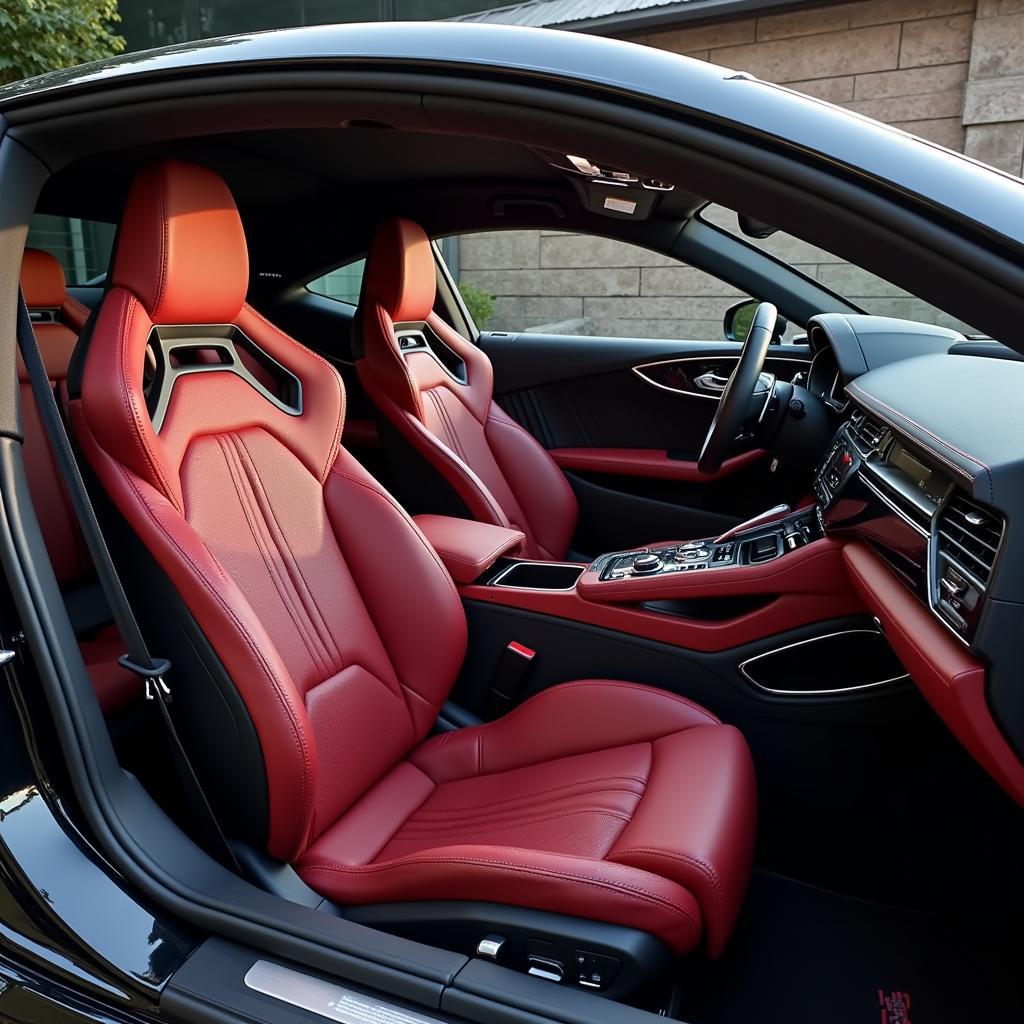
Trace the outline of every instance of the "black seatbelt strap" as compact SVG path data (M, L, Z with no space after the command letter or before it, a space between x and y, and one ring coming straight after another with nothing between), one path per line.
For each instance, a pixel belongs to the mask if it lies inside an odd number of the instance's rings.
M127 653L118 660L121 665L144 680L146 699L156 706L189 807L210 848L241 874L241 868L223 832L185 749L170 712L172 697L166 678L171 666L169 661L150 654L108 548L69 439L41 354L23 294L19 292L17 339L26 366L37 407L110 610L127 648Z

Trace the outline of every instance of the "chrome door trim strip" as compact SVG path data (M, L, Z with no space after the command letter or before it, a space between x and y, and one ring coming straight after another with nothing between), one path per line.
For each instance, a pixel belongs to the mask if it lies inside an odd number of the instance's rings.
M856 628L835 631L787 644L758 654L740 663L739 670L751 685L762 691L773 695L790 696L826 696L859 692L877 688L906 680L910 678L908 673L869 683L847 687L810 690L790 690L771 688L756 681L747 670L747 666L772 655L788 650L829 639L833 637L851 634L869 634L884 637L884 633L879 629Z
M706 362L720 360L738 362L739 354L734 355L726 354L719 356L712 355L688 356L683 356L643 363L631 367L632 372L636 375L647 385L669 393L718 402L720 396L667 386L657 382L645 374L643 370L653 367L680 363L697 362ZM766 358L766 364L769 360L798 363L809 366L811 361L802 357L792 356L777 356L770 352Z

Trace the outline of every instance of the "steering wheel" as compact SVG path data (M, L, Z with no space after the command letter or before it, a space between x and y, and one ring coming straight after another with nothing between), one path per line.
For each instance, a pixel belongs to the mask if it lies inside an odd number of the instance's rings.
M738 361L721 394L716 412L704 441L697 465L699 473L711 475L718 472L749 414L750 406L776 326L778 311L772 303L762 302L757 306Z

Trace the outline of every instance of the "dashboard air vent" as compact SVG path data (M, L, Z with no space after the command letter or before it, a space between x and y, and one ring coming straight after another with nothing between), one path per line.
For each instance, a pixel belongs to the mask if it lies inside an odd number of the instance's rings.
M937 552L940 578L945 576L945 569L952 568L980 591L984 591L989 582L1003 530L1003 519L998 514L977 504L959 492L955 492L939 514L937 526Z
M855 444L862 455L869 455L877 452L883 447L889 436L889 430L885 425L872 417L860 408L854 410L849 422L849 430Z

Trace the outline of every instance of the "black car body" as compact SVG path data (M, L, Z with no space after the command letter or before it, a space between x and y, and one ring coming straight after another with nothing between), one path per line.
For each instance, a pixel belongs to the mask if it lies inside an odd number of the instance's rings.
M304 1020L321 992L290 1001L265 996L242 980L258 960L278 962L435 1020L641 1022L653 1009L696 1021L767 1019L868 1019L915 1019L1011 1019L1023 1004L1012 975L1019 956L1020 757L1024 751L1024 710L1019 633L1023 620L1024 430L1019 325L1024 314L1024 183L899 131L750 77L650 49L581 35L466 25L400 24L313 28L203 41L59 72L0 90L0 553L7 582L0 633L10 653L5 669L0 844L3 878L0 1016L14 1020ZM863 315L851 302L689 216L679 237L665 228L664 250L734 276L739 265L752 295L759 280L791 320L811 330L793 349L809 363L818 330L836 350L837 375L879 374L867 412L882 415L890 402L903 442L933 450L937 422L954 436L939 453L971 471L971 498L999 511L1006 524L985 612L962 644L986 668L985 697L1001 746L987 761L985 736L957 734L969 756L911 686L857 698L762 695L743 721L760 756L764 862L801 866L815 891L843 887L834 932L826 916L811 933L800 925L800 894L759 893L757 911L776 924L749 934L742 967L681 966L676 991L641 1008L550 985L449 949L427 932L403 937L352 919L260 861L245 880L207 854L172 818L176 798L153 800L154 777L174 789L173 768L160 746L134 751L146 782L123 769L92 693L27 494L16 371L18 275L28 222L46 187L54 210L116 221L127 182L141 160L181 151L250 183L252 301L314 347L325 347L341 320L300 285L363 252L382 211L418 216L432 237L486 227L497 185L443 166L420 192L402 177L366 181L355 150L320 182L310 173L261 177L266 151L231 147L230 138L260 135L288 168L290 144L304 133L389 132L428 148L457 137L467 153L508 146L617 155L615 160L836 252L977 328L994 340L935 340L913 372L898 362L855 367L862 349L843 347L842 330ZM507 393L537 387L544 342L490 340L490 355ZM778 640L694 656L703 672L733 676ZM847 942L856 973L860 946L875 948L892 972L864 970L848 990L834 984ZM649 345L646 362L682 355L736 360L737 343L697 346ZM590 211L577 222L608 236L649 242L655 236ZM648 636L646 676L672 678L679 665ZM758 493L723 497L746 515L766 504ZM631 657L593 637L589 660ZM299 212L320 211L322 230L307 238ZM829 428L807 462L834 455ZM898 904L913 911L846 911L862 898L877 908ZM471 647L472 674L487 677L487 656ZM779 946L807 965L786 975ZM925 344L894 329L890 346ZM489 641L487 611L477 607L479 636ZM309 178L310 194L277 194ZM947 901L956 914L928 916ZM386 169L391 153L366 159ZM280 254L303 250L302 265ZM923 962L907 950L920 939Z

